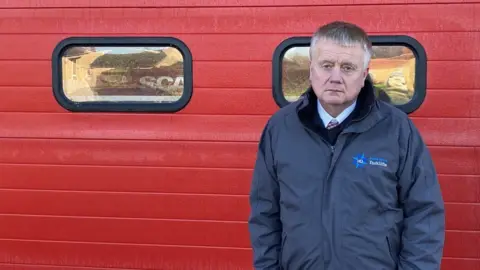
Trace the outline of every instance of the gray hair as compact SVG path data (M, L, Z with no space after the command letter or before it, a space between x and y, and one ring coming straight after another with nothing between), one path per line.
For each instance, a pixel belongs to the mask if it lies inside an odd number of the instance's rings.
M360 44L363 48L365 52L364 64L364 68L367 68L371 58L373 54L372 45L366 33L363 29L356 25L351 23L340 21L335 21L328 24L324 25L317 29L313 36L311 40L310 47L310 58L312 59L313 52L315 48L316 43L320 40L332 40L337 43L343 46L351 46L356 44Z

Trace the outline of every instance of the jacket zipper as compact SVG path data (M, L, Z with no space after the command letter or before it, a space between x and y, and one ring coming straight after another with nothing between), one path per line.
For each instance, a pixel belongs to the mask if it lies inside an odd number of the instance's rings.
M326 176L322 188L321 198L320 217L320 222L322 233L322 235L328 234L328 231L323 223L323 218L325 203L325 195L326 185L328 184L330 176L332 172L332 169L335 164L334 157L335 159L335 152L337 144L341 136L344 134L343 131L339 134L336 141L333 145L325 139L320 135L319 135L311 129L307 127L307 128L316 138L320 138L321 141L330 148L331 153L330 154L330 160ZM328 265L327 261L330 261L332 255L328 245L325 245L325 241L326 241L324 236L321 236L322 241L321 245L324 250L321 253L322 260L325 265Z
M331 144L325 140L322 136L315 133L314 134L320 137L326 144L330 146L331 152L330 167L329 165L327 176L327 181L330 177L330 175L332 171L332 169L336 162L336 160L334 161L336 146L337 144L340 140L341 136L351 132L346 132L343 129L337 137L337 139L334 145ZM368 112L363 116L360 118L356 119L352 119L351 122L358 122L364 119L370 114L372 107L370 104Z
M322 227L322 232L327 230L326 229L323 223L323 215L324 211L323 211L325 203L325 187L331 177L332 172L336 162L335 158L335 154L336 146L342 136L342 135L346 134L343 129L338 136L336 141L333 145L326 140L320 135L316 132L311 129L307 126L303 126L317 138L319 137L326 145L330 147L331 152L330 157L330 162L324 184L323 185L321 197L320 218L320 224ZM358 122L366 118L370 113L372 108L371 104L367 113L362 117L358 119L352 119L351 122ZM324 265L327 265L326 259L324 255L327 250L324 250L324 252L321 252ZM324 241L321 246L324 247ZM323 235L320 239L324 239ZM328 258L329 262L332 258ZM331 257L331 253L330 255L329 257Z
M343 129L339 134L336 141L333 145L326 140L320 135L315 132L311 129L307 127L308 130L314 134L312 135L319 137L325 144L329 146L331 151L330 158L330 162L325 180L323 184L322 192L321 196L320 219L320 223L322 227L322 231L325 231L328 235L328 232L323 223L323 218L325 203L325 194L326 186L329 182L334 167L338 159L335 156L336 147L339 142L341 143L341 139L346 133ZM322 253L323 264L327 265L330 260L332 255L329 250L324 250ZM365 118L370 114L371 109L371 105L368 112L361 118L357 119L352 119L352 122L356 122L360 121ZM323 241L321 246L328 249L329 247L325 247L324 243ZM326 259L324 254L330 254ZM324 237L320 238L324 240Z

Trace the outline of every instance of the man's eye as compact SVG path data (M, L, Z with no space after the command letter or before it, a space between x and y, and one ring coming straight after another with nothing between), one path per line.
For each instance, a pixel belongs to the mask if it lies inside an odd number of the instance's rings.
M334 66L331 64L322 64L322 67L328 69L332 68Z
M343 66L343 69L346 71L352 71L355 69L351 66Z

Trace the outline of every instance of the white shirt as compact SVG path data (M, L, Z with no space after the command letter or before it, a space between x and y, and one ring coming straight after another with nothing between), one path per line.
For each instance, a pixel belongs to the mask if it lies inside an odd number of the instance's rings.
M340 113L337 117L333 117L323 108L318 99L317 100L317 108L319 115L322 120L325 127L327 126L329 122L333 119L337 120L339 124L343 122L353 111L356 105L356 101Z

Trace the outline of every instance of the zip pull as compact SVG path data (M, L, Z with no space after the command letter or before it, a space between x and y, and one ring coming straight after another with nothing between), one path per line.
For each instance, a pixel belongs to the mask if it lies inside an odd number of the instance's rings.
M335 150L335 146L333 145L330 146L331 150L332 155L333 154Z

